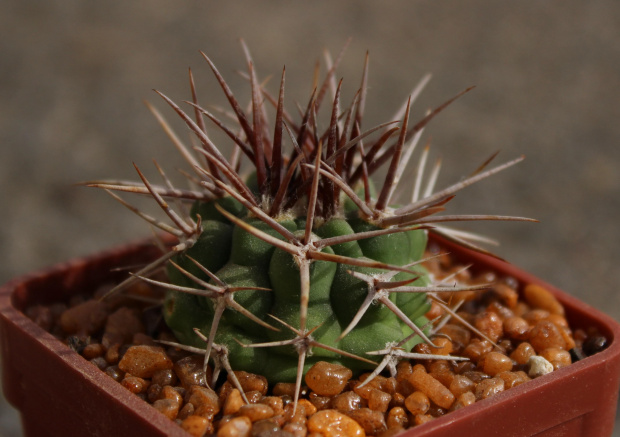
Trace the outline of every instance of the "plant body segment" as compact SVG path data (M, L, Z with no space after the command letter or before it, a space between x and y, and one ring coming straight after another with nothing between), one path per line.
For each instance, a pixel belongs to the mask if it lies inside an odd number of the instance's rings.
M138 278L169 288L163 307L164 318L180 342L191 348L204 347L205 365L211 360L215 366L264 374L271 382L295 381L298 397L304 371L316 361L331 361L344 364L356 372L375 369L375 374L387 366L392 372L398 359L412 358L411 347L422 341L432 344L433 324L425 316L433 300L450 311L436 293L486 288L489 284L461 287L455 279L437 281L422 266L429 231L477 249L482 237L442 226L444 222L474 220L531 220L523 218L488 215L440 215L457 191L518 163L520 158L487 170L490 158L470 176L447 188L435 190L439 163L425 176L429 147L424 147L414 172L411 201L396 205L393 198L427 123L467 90L431 111L417 123L409 122L411 104L429 78L424 78L393 121L362 130L367 84L368 55L364 64L361 85L348 106L341 108L341 86L335 79L336 62L326 55L328 70L324 81L313 84L313 91L298 120L285 110L285 70L281 76L278 95L271 95L259 81L250 54L244 44L251 90L250 104L243 108L212 61L202 53L231 106L218 117L200 105L190 69L191 99L187 113L166 96L158 92L195 135L197 146L192 150L183 143L158 111L148 106L189 165L187 177L192 188L185 190L175 188L158 165L164 183L152 185L137 167L141 182L90 182L86 185L103 188L141 217L180 240L175 247L113 290L117 291ZM151 195L170 219L172 225L153 218L125 202L114 191ZM207 121L225 133L235 146L232 155L227 159L208 134ZM320 130L319 115L330 92L328 128ZM383 165L388 168L381 184L375 188L371 179ZM168 284L151 279L164 265L169 278ZM275 115L275 124L268 124L269 106ZM221 118L232 118L237 126L229 127Z

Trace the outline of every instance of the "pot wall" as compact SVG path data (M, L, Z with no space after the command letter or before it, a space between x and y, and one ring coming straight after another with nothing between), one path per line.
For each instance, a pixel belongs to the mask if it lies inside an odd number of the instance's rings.
M120 435L143 436L187 436L180 428L24 316L22 312L28 305L64 300L74 294L96 289L99 284L115 279L118 274L110 271L115 267L149 261L157 255L155 246L135 244L95 256L61 265L48 270L11 281L0 289L0 327L3 363L3 383L6 397L21 413L25 435L100 436ZM606 350L567 367L403 433L402 437L452 437L483 436L521 437L528 436L547 437L560 436L609 437L613 430L620 377L620 327L614 320L568 295L514 267L493 258L465 250L440 239L434 239L462 261L474 262L474 270L492 269L500 274L514 277L522 283L537 283L549 289L564 304L569 322L573 328L595 326L609 339L609 346Z

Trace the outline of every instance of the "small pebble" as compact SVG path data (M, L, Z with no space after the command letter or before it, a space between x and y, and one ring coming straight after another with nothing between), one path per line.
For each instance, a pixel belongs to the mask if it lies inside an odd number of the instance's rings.
M442 408L450 408L456 397L444 386L436 379L430 375L426 373L423 367L415 369L409 378L409 382L418 390L427 395L429 399Z
M189 391L188 396L189 394L188 402L194 405L195 411L193 414L210 418L217 414L220 410L218 395L214 391L209 388L198 386L192 386Z
M307 423L307 428L309 432L315 432L324 437L340 437L344 436L351 437L364 437L366 434L362 426L352 419L339 411L333 410L322 410L310 417Z
M542 351L540 355L549 361L553 365L554 371L567 366L572 363L571 357L569 352L565 350L556 348L549 348Z
M170 399L160 399L153 402L152 406L171 420L175 420L177 416L179 409L179 404L174 401Z
M250 404L244 405L240 407L237 413L238 416L244 416L249 418L253 422L260 420L271 418L275 414L272 408L267 405L259 403L257 404Z
M199 416L194 415L190 415L181 422L181 428L187 432L194 437L202 437L212 428L211 423L207 418Z
M336 364L323 361L319 361L309 369L305 376L305 382L312 391L323 396L333 396L341 393L349 380L352 376L352 371L346 367Z
M251 435L251 431L252 423L248 417L242 416L232 419L219 429L217 433L217 437L248 437Z
M490 376L494 376L501 372L513 370L512 369L513 364L511 359L505 355L499 352L490 352L483 358L482 363L482 370Z
M360 408L362 404L362 399L360 395L352 391L347 391L336 396L332 398L331 403L332 408L344 412Z
M239 410L244 404L242 397L238 389L235 388L229 393L224 402L223 409L223 415L229 415L236 414Z
M242 388L244 392L249 393L247 392L257 391L263 396L267 394L268 384L267 380L264 376L242 371L235 371L234 373ZM232 377L228 376L228 382L233 383Z
M139 394L144 393L147 391L149 384L145 379L138 377L130 375L126 375L124 379L121 381L121 385L130 391L135 394Z
M179 360L174 363L173 369L183 387L188 389L193 385L197 385L206 386L205 376L203 371L204 357L196 355L193 355Z
M414 415L421 414L426 414L430 407L430 401L427 395L420 391L416 391L410 395L405 399L405 406L410 413Z
M548 320L541 320L535 325L530 334L529 342L537 353L549 348L555 348L566 349L566 343L558 327Z
M546 289L536 284L529 284L524 287L523 294L526 301L534 308L540 308L549 311L549 313L554 314L564 315L564 308L556 298Z
M480 382L476 387L474 393L477 400L480 400L488 398L498 393L502 392L505 388L504 380L498 377L494 377Z
M68 334L73 334L92 335L103 328L108 316L108 307L106 303L98 300L88 300L64 311L60 317L59 323L64 332Z
M124 355L118 365L120 369L135 376L146 378L150 378L159 370L172 368L173 364L166 354L163 348L156 346L145 346L140 345L130 347Z
M398 427L402 428L406 428L409 422L406 411L401 407L394 407L388 412L386 420L386 424L389 429Z
M510 354L510 358L514 360L517 364L524 365L528 363L530 357L536 354L534 349L528 342L524 342L519 344L515 350Z
M135 333L144 333L144 326L141 321L139 312L135 309L124 307L119 307L116 311L109 315L106 323L102 340L102 344L108 347L113 344L121 344L132 343L132 340Z
M531 356L528 361L528 368L529 366L528 376L532 378L536 378L543 375L553 372L554 368L552 364L543 357L541 356Z
M387 425L385 421L385 415L381 412L372 410L368 408L362 408L356 410L350 411L346 413L349 417L355 420L363 429L367 435L376 435L387 430Z

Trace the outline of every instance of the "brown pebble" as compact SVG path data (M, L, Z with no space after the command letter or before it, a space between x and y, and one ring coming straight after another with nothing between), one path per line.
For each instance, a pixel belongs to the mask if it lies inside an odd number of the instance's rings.
M194 407L191 403L186 403L181 409L178 414L177 417L178 420L184 420L194 414Z
M569 352L565 350L557 348L549 348L542 351L540 355L549 361L553 366L555 370L568 366L572 363L571 357Z
M174 401L170 399L160 399L153 402L152 406L171 420L175 420L177 416L179 409L179 404Z
M427 395L420 391L416 391L410 395L405 399L405 406L410 413L414 415L421 414L425 414L429 410L430 406L430 401Z
M548 348L556 348L565 349L566 343L558 327L548 320L542 320L535 325L530 334L529 342L537 353L539 353Z
M498 377L493 377L495 378L486 379L480 382L476 387L474 393L477 400L485 399L503 391L504 391L504 380Z
M130 347L124 355L118 365L121 370L143 378L151 378L156 371L164 369L171 369L173 364L166 354L163 348L156 346L143 346L139 345Z
M449 387L450 391L457 397L464 393L471 391L475 388L475 384L471 380L465 376L461 375L455 375Z
M366 434L361 425L351 418L340 412L328 409L320 411L311 416L307 423L307 428L309 432L315 432L324 437L339 437L344 436L357 437L364 437Z
M451 340L443 337L433 338L433 342L437 347L430 346L431 353L438 355L448 355L453 352L453 348Z
M114 345L109 346L105 354L105 358L108 363L114 365L118 363L120 359L120 344L114 344Z
M472 404L476 402L476 397L473 392L465 392L459 396L453 405L451 409L452 411L457 410L464 407Z
M287 423L281 427L283 432L286 437L306 437L308 432L305 423Z
M305 376L305 382L312 391L323 396L334 396L342 392L352 375L352 371L344 366L333 363L329 363L324 361L319 361L309 369Z
M564 315L564 308L556 298L546 289L536 284L529 284L524 288L523 293L524 297L528 304L534 308L538 308L543 309L552 314Z
M101 330L108 316L108 308L107 304L98 300L88 300L64 311L60 317L59 323L63 331L68 334L92 335Z
M460 351L470 342L471 336L471 332L467 329L459 325L453 324L447 324L441 328L440 333L444 334L449 336L452 341L453 347L455 351Z
M387 415L386 422L388 429L399 427L402 428L406 428L409 421L405 410L401 407L394 407L390 409Z
M389 394L381 390L373 388L368 399L368 406L371 410L378 411L383 413L387 412L392 396Z
M275 415L279 415L283 413L283 411L284 403L282 398L277 396L264 396L259 402L266 405L270 406L274 412Z
M82 355L88 360L100 357L104 355L105 351L104 346L99 343L93 343L86 345L82 351Z
M106 367L105 372L107 374L111 377L118 382L119 382L124 378L125 374L125 372L124 372L117 367L119 366L114 365Z
M220 427L217 433L217 437L250 437L252 424L249 418L244 416L239 416L241 417L236 417L227 422L226 424Z
M126 344L131 344L135 333L144 333L144 327L140 318L139 312L135 309L125 307L121 307L108 316L102 340L102 344L107 347L115 343Z
M454 395L436 379L424 371L423 367L415 369L409 379L410 383L418 390L427 395L429 399L442 408L450 408L455 399Z
M259 403L257 404L250 404L244 405L240 407L237 413L238 416L244 416L249 418L253 422L260 420L271 418L275 414L272 408L267 405Z
M147 401L150 403L153 403L161 398L161 394L162 388L159 384L153 384L152 381L148 388L146 393L147 397Z
M44 330L49 332L52 328L54 323L54 318L51 310L49 307L42 305L35 305L27 308L25 313L27 317L33 321Z
M206 386L205 376L203 370L204 360L203 356L193 355L181 359L175 362L173 368L182 386L188 389L193 385L197 385Z
M181 422L181 428L187 432L194 437L202 437L212 428L211 421L204 417L194 415L190 415Z
M428 414L422 414L414 416L414 422L416 426L418 426L428 422L434 420L434 417Z
M274 421L270 419L263 419L265 420L260 420L252 424L252 429L251 433L252 437L270 437L278 434L281 430L280 426Z
M482 340L475 338L464 348L462 355L470 359L472 362L477 363L483 356L492 351L493 346L490 342L486 340Z
M363 429L367 435L376 435L388 429L385 420L385 415L381 412L372 410L368 408L361 408L361 409L350 411L346 413L350 418L355 420Z
M490 352L483 358L482 363L482 370L490 376L494 376L501 372L513 370L512 369L513 364L511 359L505 355L499 352Z
M516 372L502 372L496 375L498 377L504 380L505 389L508 389L514 387L530 380L527 374L523 371L518 371Z
M223 415L231 415L236 414L239 410L244 404L241 394L239 390L235 388L226 396L223 406Z
M525 340L528 338L530 329L531 329L529 324L526 320L518 316L514 316L504 319L503 323L503 327L505 335L510 338L514 340Z
M121 381L121 385L130 391L135 394L145 393L147 391L149 384L145 379L138 377L130 375L126 375L124 379Z
M530 357L536 354L534 349L528 342L524 342L519 344L515 350L510 354L510 358L514 360L517 364L524 365L528 363Z
M183 396L178 390L171 386L163 386L160 392L160 398L163 399L168 399L172 400L178 404L179 406L183 404Z
M197 415L211 418L220 411L218 395L214 391L209 388L198 386L192 386L189 391L188 396L189 394L188 402L194 405L195 410L194 414Z
M171 385L175 385L177 381L176 375L172 369L161 369L154 372L152 376L152 382L158 384L162 386Z
M493 342L497 342L503 332L503 325L502 320L496 312L486 311L475 316L474 325L475 327Z
M245 393L256 391L260 392L260 394L264 396L267 393L268 385L267 379L263 376L243 371L235 371L234 373L241 387ZM228 382L233 383L231 376L229 374L228 378Z
M347 391L332 398L331 403L331 408L344 412L360 408L362 404L362 399L360 395L352 391Z

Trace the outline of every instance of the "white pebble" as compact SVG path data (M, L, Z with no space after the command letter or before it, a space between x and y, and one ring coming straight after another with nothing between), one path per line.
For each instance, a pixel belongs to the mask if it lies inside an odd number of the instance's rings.
M535 378L549 373L553 372L554 368L552 364L542 356L531 356L528 361L529 370L528 374L531 378Z

